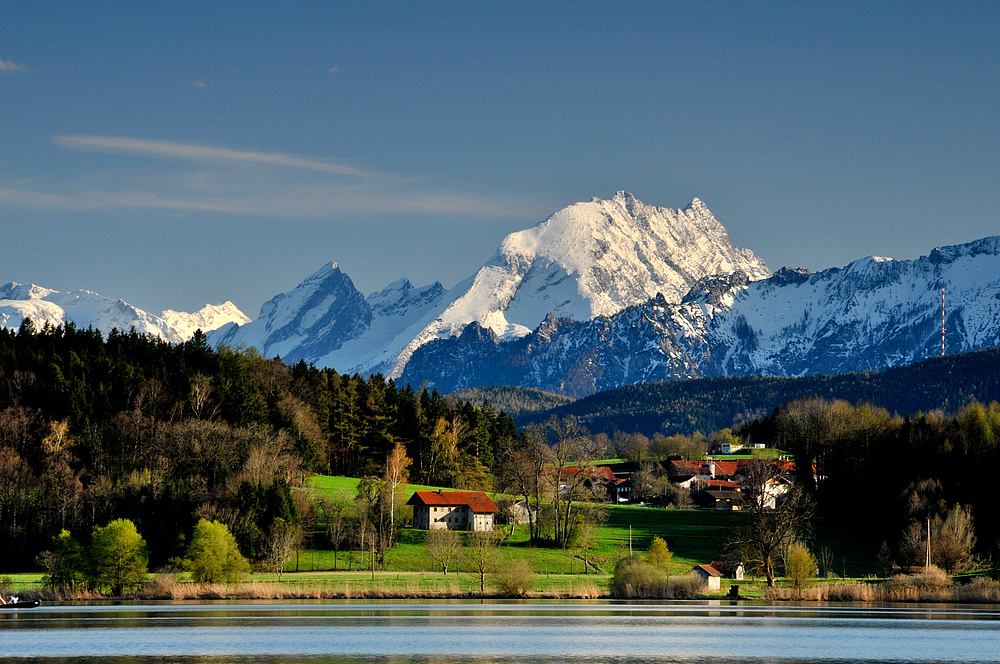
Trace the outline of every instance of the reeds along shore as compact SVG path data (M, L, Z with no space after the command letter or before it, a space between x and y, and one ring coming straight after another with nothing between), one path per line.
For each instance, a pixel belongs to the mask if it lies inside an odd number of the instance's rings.
M224 600L365 599L445 599L513 596L493 591L485 594L461 588L457 582L442 584L434 589L420 588L418 580L396 579L330 582L316 581L247 581L236 583L199 583L183 581L171 574L159 574L137 592L117 599L152 600ZM942 572L932 571L912 576L900 576L882 581L836 581L815 583L800 589L778 587L766 589L760 599L771 601L797 600L835 602L921 602L1000 603L1000 582L980 576L967 583L956 583ZM628 592L611 594L607 588L590 581L582 580L560 590L542 592L530 591L522 595L529 598L574 599L617 598L622 599L718 599L720 595L701 592L682 576L659 589L654 587L628 588ZM20 599L50 601L82 601L108 599L105 595L85 590L44 590L21 591Z
M911 577L898 577L879 583L838 582L811 586L803 589L783 588L769 588L766 596L767 600L809 600L835 602L945 602L968 603L1000 603L1000 583L984 577L979 577L966 584L956 584L946 577L946 583L927 579L924 574Z
M444 585L432 590L421 589L417 580L394 580L327 582L286 581L282 582L252 580L235 583L202 583L182 581L172 574L161 574L143 586L139 591L123 598L142 600L217 600L228 599L239 600L348 599L440 599L482 597L481 593L461 589L457 582ZM108 599L105 595L85 590L46 590L26 591L21 594L22 599L35 599L55 601L80 601ZM608 595L605 590L590 581L581 581L562 591L529 594L531 596L558 599L592 599ZM487 592L486 596L496 597L510 596Z

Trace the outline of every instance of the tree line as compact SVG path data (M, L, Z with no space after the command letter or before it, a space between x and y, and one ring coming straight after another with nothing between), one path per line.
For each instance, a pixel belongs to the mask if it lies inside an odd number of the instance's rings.
M954 411L975 400L985 404L1000 399L1000 347L981 351L932 358L908 365L876 371L823 376L784 377L772 376L733 376L659 382L626 386L599 393L544 411L523 413L515 418L519 426L542 422L552 416L573 416L592 432L610 435L619 430L648 436L705 433L736 427L747 421L767 417L777 407L796 400L819 395L828 399L877 404L892 413L909 414L938 410Z
M974 401L950 414L938 410L903 417L869 404L853 405L845 401L809 398L778 407L770 416L747 423L737 431L744 440L765 442L789 453L798 468L797 483L814 499L819 517L879 527L887 534L885 547L879 554L884 572L891 561L901 566L921 566L929 562L952 572L974 567L976 555L983 561L997 554L1000 532L1000 509L988 476L1000 461L1000 403L984 405ZM931 532L928 558L928 525Z
M438 393L398 386L380 375L363 378L300 363L290 366L277 359L267 360L253 349L211 348L199 331L188 343L172 344L134 332L83 330L71 325L37 328L27 319L16 332L0 328L0 558L10 570L32 567L39 552L52 549L62 530L84 543L94 530L121 518L134 524L147 542L152 568L184 556L199 519L226 524L247 557L266 558L276 524L288 524L307 534L315 529L316 508L298 488L310 471L383 478L389 456L398 446L411 461L409 476L413 481L464 488L489 488L500 441L519 435L511 419L487 406L447 400Z

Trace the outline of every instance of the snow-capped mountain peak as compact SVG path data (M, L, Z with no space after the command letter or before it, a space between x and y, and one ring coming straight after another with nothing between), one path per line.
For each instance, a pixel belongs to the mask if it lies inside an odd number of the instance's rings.
M188 313L171 310L166 310L161 313L160 317L186 337L191 338L198 329L205 333L222 327L228 324L242 325L251 321L231 300L219 305L206 304L202 309L194 313Z
M471 321L491 330L502 340L524 337L549 314L579 321L615 314L628 307L643 303L659 293L675 304L703 277L741 271L753 281L771 276L767 266L749 250L732 246L725 229L698 198L681 210L646 205L627 192L619 191L609 201L598 198L566 207L534 227L507 235L494 257L470 279L455 288L449 306L414 339L401 354L390 375L399 376L412 352L430 340L457 335Z
M372 317L371 308L348 276L342 272L335 261L326 264L290 291L279 294L264 303L256 320L237 327L228 326L209 336L210 343L253 346L267 357L279 356L289 361L320 356L337 349L344 343L363 334L370 324Z
M433 340L412 354L401 381L432 386L445 392L472 386L511 384L563 392L578 396L628 384L690 377L732 375L796 375L866 371L913 362L941 353L941 289L945 289L946 352L962 352L1000 345L1000 237L934 250L929 256L903 261L872 256L812 274L805 270L784 268L767 280L748 281L738 273L701 279L679 305L658 297L610 316L579 322L551 318L517 343L471 342L454 338Z
M371 294L366 298L369 304L377 315L386 316L404 316L415 307L420 307L424 304L440 297L444 292L443 286L438 282L419 288L414 288L408 279L402 278L387 286L382 290Z

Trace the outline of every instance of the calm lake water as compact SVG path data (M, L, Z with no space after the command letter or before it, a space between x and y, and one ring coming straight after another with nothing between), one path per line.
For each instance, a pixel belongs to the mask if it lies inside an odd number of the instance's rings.
M719 602L607 603L593 602L340 602L232 603L176 603L100 606L43 606L35 609L0 613L0 661L156 663L168 662L227 663L271 663L466 662L619 663L676 662L692 663L781 662L1000 662L1000 607L951 605L890 606L854 605L762 605Z

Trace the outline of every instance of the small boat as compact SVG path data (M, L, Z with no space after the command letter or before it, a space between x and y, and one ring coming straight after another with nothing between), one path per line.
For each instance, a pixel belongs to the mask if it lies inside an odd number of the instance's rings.
M40 605L40 600L34 600L32 601L21 601L4 604L0 604L0 610L5 609L20 609L35 608Z

